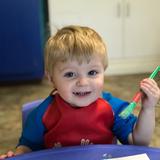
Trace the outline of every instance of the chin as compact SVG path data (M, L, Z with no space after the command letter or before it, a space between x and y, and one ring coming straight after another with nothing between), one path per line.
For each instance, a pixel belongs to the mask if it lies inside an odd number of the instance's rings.
M75 102L76 103L72 102L74 103L69 103L74 107L80 107L78 108L83 107L84 107L88 106L94 102L99 98L97 97L92 98L94 97L86 99L78 99L74 100ZM78 102L78 103L77 104L77 102Z
M81 103L73 105L73 106L77 107L81 108L79 107L84 107L88 106L94 102L87 102L85 103Z

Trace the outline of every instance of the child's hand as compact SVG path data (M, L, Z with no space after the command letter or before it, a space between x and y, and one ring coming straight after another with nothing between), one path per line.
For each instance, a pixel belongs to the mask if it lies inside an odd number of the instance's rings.
M160 89L157 84L153 79L147 78L145 79L143 79L140 84L140 86L141 90L145 93L144 94L142 97L142 107L146 109L150 109L156 106L156 105L160 98Z
M14 152L12 151L8 151L6 154L0 155L0 160L11 157L15 156Z

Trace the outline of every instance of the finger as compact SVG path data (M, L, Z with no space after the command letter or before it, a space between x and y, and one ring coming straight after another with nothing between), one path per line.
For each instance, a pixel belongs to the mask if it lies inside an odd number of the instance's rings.
M151 91L158 91L160 89L155 86L151 86L151 85L146 83L142 83L141 86L141 88L150 90Z
M13 157L14 156L14 152L12 151L8 151L7 156L9 157Z
M149 89L152 89L156 91L159 91L159 87L158 87L157 83L156 83L153 81L147 81L143 80L142 82L141 80L140 87L145 87Z
M149 85L145 83L146 84L143 84L141 85L141 89L145 94L148 98L149 97L151 96L157 99L157 101L160 97L160 92L159 88L155 87L150 87L150 85Z
M151 86L145 83L143 84L141 84L141 89L147 96L152 95L154 95L156 93L156 89L154 89L153 87L149 87Z
M7 155L4 154L0 156L0 160L4 160L3 159L7 158Z
M149 85L155 86L153 85L158 86L157 82L153 79L147 78L144 79L140 82L151 84Z

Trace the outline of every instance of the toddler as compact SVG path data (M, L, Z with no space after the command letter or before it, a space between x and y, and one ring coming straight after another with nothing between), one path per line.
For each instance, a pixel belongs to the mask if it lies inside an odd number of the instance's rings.
M5 154L0 156L2 159L16 155L38 150L49 148L80 145L99 144L110 144L114 143L115 137L123 144L148 145L150 142L155 125L155 106L160 97L160 90L156 83L153 79L143 79L140 83L140 88L143 92L142 105L138 118L132 114L125 119L122 119L119 114L129 103L113 96L107 92L103 92L104 78L104 72L108 65L108 61L106 47L102 39L98 33L89 27L79 26L67 26L57 31L57 32L54 36L50 37L46 45L45 56L45 66L46 74L53 86L53 90L49 96L35 109L30 114L25 124L15 152L10 151Z

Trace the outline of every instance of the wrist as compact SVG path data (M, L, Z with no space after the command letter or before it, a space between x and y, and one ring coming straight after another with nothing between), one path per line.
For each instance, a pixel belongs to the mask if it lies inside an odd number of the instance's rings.
M16 155L27 153L32 151L29 147L22 145L21 145L17 147L15 152L15 156Z
M155 113L155 108L153 107L144 107L142 106L141 110L142 112L151 113Z

